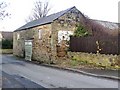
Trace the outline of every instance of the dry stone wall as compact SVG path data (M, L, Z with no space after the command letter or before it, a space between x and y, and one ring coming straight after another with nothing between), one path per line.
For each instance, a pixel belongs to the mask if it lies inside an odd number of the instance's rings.
M40 26L28 29L29 30L24 30L16 32L14 32L14 41L13 54L17 56L24 57L25 53L25 40L32 40L33 47L32 48L32 58L33 60L37 60L43 62L43 61L46 62L50 62L48 61L49 59L49 55L51 52L50 53L51 47L50 43L51 39L50 36L51 38L51 25L49 24L41 26ZM41 40L40 38L39 40L39 30L42 30L41 34L42 36ZM21 35L20 36L20 37L17 41L17 34Z
M109 69L120 69L120 55L114 55L110 54L112 55L107 54L109 55L101 54L96 54L90 53L76 52L69 52L67 53L69 58L71 59L69 60L74 60L80 62L82 62L89 65L89 64L92 65L103 67Z

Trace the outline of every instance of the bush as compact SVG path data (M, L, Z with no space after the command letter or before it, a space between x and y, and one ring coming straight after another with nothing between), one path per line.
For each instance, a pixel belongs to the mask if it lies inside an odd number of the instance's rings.
M1 46L2 44L2 47L0 48L5 49L12 49L13 47L13 40L6 40L8 39L4 40L3 38Z
M78 37L87 36L89 35L89 33L85 28L83 25L79 25L78 27L77 25L77 28L74 33L74 36Z

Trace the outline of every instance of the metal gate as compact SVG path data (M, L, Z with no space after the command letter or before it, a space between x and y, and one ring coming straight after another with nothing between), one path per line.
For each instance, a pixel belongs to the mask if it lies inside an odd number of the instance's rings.
M31 61L32 53L32 40L25 40L25 59Z

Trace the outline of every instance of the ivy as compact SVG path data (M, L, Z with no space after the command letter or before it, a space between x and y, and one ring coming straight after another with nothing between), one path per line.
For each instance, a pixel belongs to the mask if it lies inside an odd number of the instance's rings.
M75 29L74 36L77 37L84 37L89 35L89 33L85 28L83 25L78 25L76 31Z

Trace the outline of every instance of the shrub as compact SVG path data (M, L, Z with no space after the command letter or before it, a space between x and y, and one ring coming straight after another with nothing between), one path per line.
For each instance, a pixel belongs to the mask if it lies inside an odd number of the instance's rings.
M87 36L89 35L89 33L85 28L84 26L80 24L80 25L77 26L77 28L74 33L74 36L78 37Z
M13 40L9 40L5 39L5 41L3 38L2 43L2 49L12 49L13 47Z

